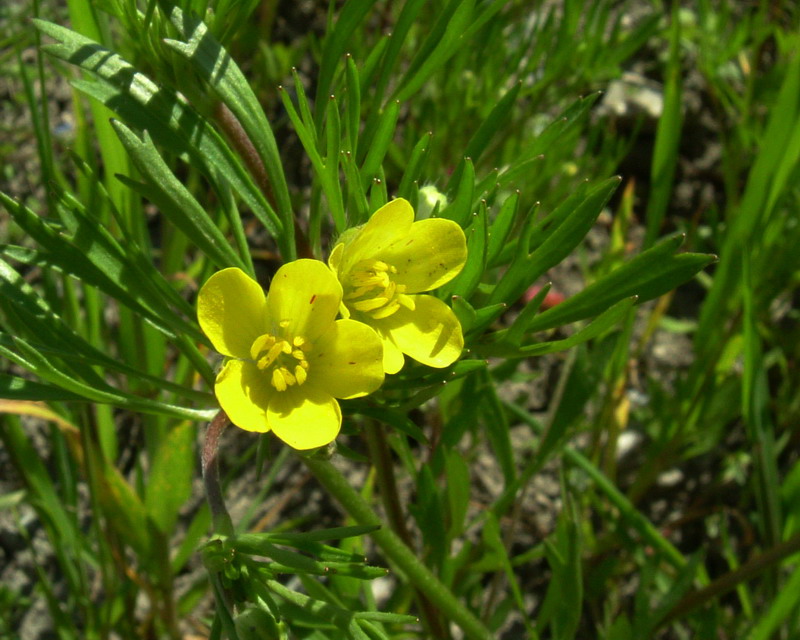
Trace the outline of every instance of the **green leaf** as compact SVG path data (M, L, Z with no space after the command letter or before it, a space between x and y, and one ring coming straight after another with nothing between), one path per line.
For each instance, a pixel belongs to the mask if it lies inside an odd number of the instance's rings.
M486 263L487 233L487 210L485 202L481 202L477 213L473 215L473 222L467 231L467 260L460 274L444 287L442 289L450 294L470 298L478 286L485 271Z
M492 512L487 512L481 536L484 545L491 553L492 558L499 563L507 578L511 593L523 618L529 637L536 637L534 629L526 611L526 607L518 581L510 560L508 551L505 547L499 521Z
M397 190L397 196L411 201L413 207L416 211L416 203L414 199L418 196L419 184L418 184L430 153L432 133L427 131L420 139L414 147L407 163L399 186Z
M472 20L474 7L474 0L450 0L446 9L439 14L440 18L426 39L425 43L413 60L408 70L400 82L392 98L403 102L407 101L415 92L419 90L432 74L447 62L465 42L465 34Z
M407 0L403 5L396 22L393 26L391 34L381 60L380 69L374 94L374 102L379 106L382 102L384 93L391 80L395 77L394 73L399 59L402 47L410 30L413 26L421 9L425 5L425 0Z
M555 533L545 541L546 556L553 574L536 624L543 626L548 623L555 639L562 640L570 640L575 637L581 619L573 613L580 609L583 598L583 590L579 520L570 499L566 496L566 507L560 514Z
M601 94L599 91L580 98L575 102L558 118L548 125L524 150L517 158L516 162L498 176L497 181L501 186L507 186L509 183L524 179L525 175L530 171L531 165L537 162L540 155L548 153L554 147L558 148L558 141L573 129L582 121Z
M348 54L346 61L346 125L347 141L349 145L349 150L353 155L357 155L358 148L359 130L361 119L361 87L358 69L355 62L352 57Z
M495 333L493 337L502 338L502 341L506 342L512 345L520 345L524 335L528 330L530 323L539 312L539 310L551 288L552 284L548 283L541 287L531 300L527 302L522 310L508 329Z
M469 222L470 214L472 213L473 199L475 191L475 179L474 166L470 158L464 158L462 165L462 170L458 182L452 184L457 184L453 200L440 212L440 217L453 220L464 228Z
M484 371L479 374L484 383L481 392L482 400L480 406L480 411L486 431L487 438L504 478L504 484L507 486L514 482L517 474L514 458L513 447L510 436L510 427L506 414L500 405L496 389L489 376L488 371Z
M290 196L277 144L268 120L258 100L243 73L228 53L209 31L201 20L185 14L175 6L170 15L171 22L180 32L185 41L165 40L166 44L174 49L191 61L202 76L216 92L238 120L255 148L267 172L277 205L278 213L284 229L292 229L294 221ZM289 261L294 258L294 253L283 257Z
M508 127L508 122L512 108L518 96L522 86L522 82L517 82L496 104L478 129L469 140L464 154L465 158L470 158L473 164L477 163L492 139L498 132ZM450 191L450 186L458 183L465 164L463 159L448 182L447 191Z
M326 575L333 573L343 576L369 580L384 576L388 573L385 568L369 566L364 564L359 557L359 562L319 561L302 554L275 546L269 538L262 534L242 534L225 542L238 553L267 557L274 561L268 564L269 571L277 573L303 573L311 575Z
M46 303L22 277L19 273L4 261L0 259L0 305L7 314L6 323L11 321L10 313L19 318L18 334L25 333L35 338L40 350L44 349L53 356L73 365L77 363L94 366L100 366L108 370L120 372L132 378L138 383L149 383L153 389L173 392L184 397L207 403L211 398L210 394L194 390L148 374L130 366L120 359L110 357L94 347L64 323L61 317L55 315Z
M521 345L516 340L521 337L517 331L505 330L491 334L489 338L497 341L476 345L474 350L485 357L500 357L509 358L538 356L567 350L602 335L618 324L637 301L636 296L618 302L598 316L588 325L568 338L555 341ZM527 325L529 331L532 318L522 322ZM535 308L534 300L525 310Z
M378 407L366 406L358 407L357 413L364 416L373 418L382 422L422 444L426 445L430 442L422 430L411 420L407 414L393 410L389 407L382 406Z
M218 175L225 178L277 240L282 241L283 224L246 170L209 123L174 92L158 86L118 55L95 42L60 26L40 20L34 20L37 29L61 43L42 47L48 53L82 68L98 76L102 80L97 82L77 81L73 83L76 88L106 105L129 125L141 130L147 130L156 142L180 155L184 154L212 183Z
M318 147L316 131L313 127L306 124L295 108L291 98L283 87L279 87L281 98L297 134L310 160L320 184L326 196L338 234L344 231L347 225L338 176L332 175L321 155ZM298 77L296 82L298 99L302 111L308 108L305 97L304 91ZM331 162L338 163L339 159L335 158Z
M249 268L239 257L205 210L175 176L166 164L155 147L148 132L144 131L141 138L123 124L115 120L112 124L123 145L131 156L139 170L148 180L147 184L139 183L122 176L118 176L122 181L158 206L161 212L221 269L230 266L237 267L247 272Z
M672 581L668 591L662 596L658 602L651 606L647 614L636 620L637 633L638 637L652 637L665 617L682 598L689 592L698 576L698 572L703 562L705 553L701 551L692 554L685 566L681 568Z
M18 224L40 245L46 250L48 263L103 291L143 316L168 335L175 331L184 332L202 339L196 325L187 322L166 306L144 296L141 286L137 286L139 273L116 250L114 246L107 243L93 242L88 245L75 246L68 237L45 222L24 206L16 202L1 192L0 200ZM87 235L82 233L77 236L79 241ZM93 234L90 226L86 234ZM99 234L94 233L94 238L100 238ZM153 302L159 307L154 309Z
M660 232L664 216L670 203L675 171L678 163L683 115L682 82L680 7L673 5L669 38L669 58L667 64L664 90L663 111L658 121L655 144L652 159L650 189L645 217L646 223L646 231L643 248L647 249L654 243Z
M413 505L409 505L409 509L418 523L420 530L426 532L424 543L428 549L427 563L440 568L446 554L446 532L442 515L444 507L441 492L436 483L430 463L424 463L421 467L416 482L416 490L417 500Z
M94 454L96 458L92 465L102 476L97 483L99 491L98 498L109 525L142 559L147 560L152 554L160 536L154 535L157 531L149 525L146 508L142 501L117 468Z
M445 450L445 471L447 480L446 493L448 508L448 525L447 536L450 541L462 535L470 499L470 479L469 466L461 453L454 450Z
M473 326L468 331L473 334L479 335L485 331L491 324L506 312L509 307L505 302L478 308L475 312L475 318Z
M29 502L38 512L42 523L51 533L52 538L59 541L55 549L56 554L65 556L66 563L61 563L62 568L68 568L71 560L77 560L84 551L81 536L75 525L75 516L69 514L61 492L62 488L57 489L51 476L52 468L47 467L39 449L33 445L25 429L15 417L9 416L3 418L3 427L0 431L0 440L10 455L10 460L24 481L31 498ZM79 579L75 572L70 571L64 576L69 584L76 584Z
M590 190L584 197L580 191L568 199L539 224L532 226L519 242L516 254L509 268L491 294L490 303L504 302L510 303L519 298L526 289L549 269L558 264L582 241L607 202L620 182L620 178L613 178ZM527 254L527 237L535 238L539 243L531 253Z
M794 619L800 603L800 571L792 570L785 582L781 586L779 593L768 603L769 605L757 621L748 640L768 640L775 637L779 629L786 621Z
M319 77L317 81L317 87L315 111L315 121L319 127L322 121L325 109L325 102L324 97L330 95L336 68L350 44L350 40L355 30L362 22L371 8L375 4L375 0L351 0L344 5L333 28L328 30L322 49Z
M261 534L253 534L276 544L283 544L292 545L303 542L315 542L339 540L365 535L373 532L379 528L379 526L373 525L359 525L355 526L351 526L322 529L299 533L289 532ZM252 534L244 534L237 539L241 539L246 535Z
M162 534L169 537L173 530L180 509L191 494L195 460L194 445L198 426L188 421L172 428L160 442L149 471L144 504L149 517L158 527Z
M366 190L373 179L377 177L381 165L394 135L399 112L399 101L390 101L382 112L378 120L377 127L373 136L365 159L361 167L362 188Z
M699 271L715 260L716 256L688 253L673 255L684 239L681 234L664 240L652 248L642 253L572 297L537 316L527 328L531 331L541 331L596 315L625 297L637 296L640 303L661 295L689 279Z
M464 335L470 332L476 321L477 317L476 311L469 302L460 296L454 295L451 299L452 308L461 326Z
M63 362L54 362L49 359L34 346L17 336L10 337L0 333L0 354L43 379L92 401L103 404L110 404L128 409L161 415L206 421L212 418L216 410L203 411L138 397L113 388L94 374L88 384L75 378ZM90 370L83 370L85 378ZM20 352L14 351L12 347Z
M84 400L81 396L54 386L35 382L16 376L0 373L0 398L19 400L42 401L46 402L57 401L69 401Z
M757 141L758 153L747 177L747 182L740 205L730 207L728 227L720 253L720 263L715 270L713 284L703 304L694 343L700 362L721 349L720 342L726 336L718 330L723 317L728 316L740 303L742 252L746 246L754 246L761 240L770 220L780 208L775 207L777 194L783 191L787 179L795 173L798 161L798 150L795 144L800 137L800 56L795 51L786 68L777 100L770 110L766 129ZM786 228L781 235L789 233Z
M497 266L500 253L505 245L518 213L518 208L520 197L519 190L504 200L499 212L491 224L488 232L487 261L487 265L492 266Z

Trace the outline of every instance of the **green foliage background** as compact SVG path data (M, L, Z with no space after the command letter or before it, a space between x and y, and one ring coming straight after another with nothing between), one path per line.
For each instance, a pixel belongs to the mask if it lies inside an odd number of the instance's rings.
M0 508L33 553L39 553L19 515L33 512L53 561L35 562L35 588L0 585L0 637L15 638L33 602L43 602L58 638L220 637L239 638L544 638L790 638L799 633L800 467L797 460L797 183L800 148L800 64L794 3L559 2L472 0L382 2L359 0L312 6L310 14L276 1L69 0L66 8L35 1L6 4L2 70L13 103L29 113L31 128L21 136L6 126L0 285L0 439L18 481L3 485ZM333 456L298 457L255 435L243 450L222 448L224 487L258 468L260 488L247 515L227 525L192 498L204 427L217 413L212 391L216 361L196 322L193 302L199 285L220 267L237 266L266 283L281 261L326 256L335 238L393 197L407 197L420 214L458 221L468 236L469 258L463 273L440 292L461 318L469 350L447 371L408 366L373 396L344 403L345 429ZM337 521L288 518L261 532L255 514L280 477L307 469L345 514ZM628 106L651 85L663 97L659 118L610 116L600 94L622 78ZM686 367L660 372L650 355L663 338L688 350ZM549 479L559 493L543 527L532 529L537 479ZM581 288L553 307L546 282L571 270L579 270ZM69 78L70 133L54 127L51 93ZM24 176L13 161L18 140L36 147L38 176ZM679 207L681 188L710 185L712 196ZM542 411L532 411L534 382L553 375ZM632 463L620 455L629 436L637 442ZM388 594L378 600L376 583L389 569ZM692 142L707 149L704 163L689 152ZM586 234L606 229L600 248ZM486 465L498 481L486 489Z

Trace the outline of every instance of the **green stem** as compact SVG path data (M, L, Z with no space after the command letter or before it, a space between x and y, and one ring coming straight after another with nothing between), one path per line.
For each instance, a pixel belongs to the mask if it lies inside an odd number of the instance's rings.
M391 455L382 426L374 421L368 421L365 430L365 434L371 459L375 468L379 491L391 528L408 548L413 550L412 539L406 523L405 514L398 493ZM440 618L437 610L426 596L418 590L415 589L418 603L423 613L427 628L432 637L438 639L447 639L451 637L449 631Z
M685 567L687 562L682 553L660 533L654 524L642 514L618 488L589 460L583 454L565 445L561 452L564 459L582 469L594 482L601 491L618 510L625 521L652 547L663 554L668 563L679 570ZM539 425L531 415L524 409L510 402L502 403L515 418L519 419L533 428L538 430Z
M685 616L690 612L727 593L746 581L751 580L790 556L800 551L800 532L791 538L772 547L754 557L737 569L718 578L704 588L691 592L682 598L665 616L657 625L663 627Z
M416 556L390 528L382 527L370 535L388 559L396 565L414 587L425 594L434 604L440 608L445 618L457 623L468 637L477 640L489 640L494 636L476 616L463 605L444 584L425 567ZM330 461L305 457L301 457L304 463L329 493L335 497L353 519L361 525L383 525L382 521L350 483Z

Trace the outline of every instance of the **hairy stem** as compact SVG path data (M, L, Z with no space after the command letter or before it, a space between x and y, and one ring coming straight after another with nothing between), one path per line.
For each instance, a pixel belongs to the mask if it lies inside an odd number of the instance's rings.
M219 476L218 455L219 441L229 422L228 418L224 411L220 411L208 425L201 460L202 472L207 498L212 514L214 533L230 536L234 535L234 530L231 518L225 506Z

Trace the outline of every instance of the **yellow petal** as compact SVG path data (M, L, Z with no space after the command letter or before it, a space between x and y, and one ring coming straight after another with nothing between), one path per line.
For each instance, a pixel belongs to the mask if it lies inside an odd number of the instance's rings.
M459 273L466 262L467 250L465 235L460 226L452 220L434 218L415 222L403 238L396 240L381 253L380 258L395 267L398 272L392 277L397 284L406 285L408 293L418 293L431 290L449 281Z
M343 254L339 263L339 273L347 273L351 267L362 260L377 258L383 259L382 255L385 249L398 239L406 236L414 221L414 212L409 202L402 198L398 198L386 204L375 212L349 243L345 243Z
M257 368L255 364L238 360L229 360L217 376L215 387L215 393L221 407L234 425L249 431L262 432L270 431L266 413L270 397L276 393L269 383L268 376Z
M400 371L406 362L403 353L398 346L389 332L382 329L381 322L375 322L372 326L375 328L382 341L383 349L383 367L386 374L394 374Z
M338 320L331 329L320 337L309 359L309 375L307 383L325 391L337 398L351 398L365 395L377 389L382 383L384 378L382 342L374 330L365 324L352 320Z
M267 328L266 306L264 293L260 285L238 268L227 268L212 275L205 283L198 294L197 307L200 326L218 352L231 357L250 358L250 346Z
M330 394L306 384L299 387L290 387L286 391L272 395L267 414L269 423L276 436L295 449L306 450L326 445L333 441L340 431L342 416L338 403Z
M328 259L328 264L332 271L338 276L343 252L344 252L345 244L341 242L335 246L330 255Z
M413 295L415 309L412 311L403 306L390 317L380 321L380 327L389 334L403 353L428 366L440 368L448 366L458 359L464 346L461 326L452 310L441 300L429 295Z
M336 277L324 263L318 260L302 259L284 265L275 273L267 298L267 305L270 324L273 328L283 327L290 336L300 336L312 342L333 323L338 312L342 296L342 289Z

